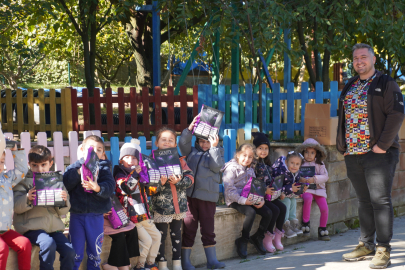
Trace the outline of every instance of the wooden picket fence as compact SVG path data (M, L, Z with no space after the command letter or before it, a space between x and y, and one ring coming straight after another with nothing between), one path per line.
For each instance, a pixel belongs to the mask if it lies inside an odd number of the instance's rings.
M16 91L9 89L1 90L0 107L0 118L2 125L2 131L13 133L21 133L27 130L33 138L37 132L44 132L48 131L52 134L56 131L61 131L66 139L69 133L72 129L71 95L69 87L58 92L53 89L46 91L44 89L34 90L30 89L26 90L19 89Z
M323 103L326 99L331 105L331 116L337 116L338 102L338 98L340 94L338 90L338 82L332 81L330 85L330 91L323 92L323 82L317 82L314 93L309 91L309 85L306 81L301 84L301 92L295 92L294 83L288 83L287 89L283 94L280 90L280 84L275 83L272 93L269 88L266 89L266 83L261 87L267 90L262 92L262 112L258 111L259 96L253 89L251 84L246 84L244 88L237 85L227 86L220 84L216 95L212 89L212 85L206 85L200 84L198 87L198 111L200 111L203 104L217 108L225 113L220 130L221 137L225 129L244 129L245 133L245 140L251 140L251 130L255 128L259 129L258 116L263 118L263 132L267 133L271 132L273 140L280 140L281 131L287 131L287 138L294 138L295 131L300 131L303 136L304 132L304 126L305 106L311 99L318 103ZM282 105L284 102L284 108L283 112L287 116L282 118ZM214 101L218 104L215 107Z
M193 86L193 95L187 95L187 91L186 87L180 87L180 95L174 95L174 87L168 87L166 95L162 95L161 87L154 87L154 95L149 95L149 88L143 88L140 95L136 92L136 88L130 87L130 94L124 94L124 88L118 88L118 94L113 96L111 88L107 89L105 95L101 96L99 90L94 91L94 97L89 97L87 88L82 90L82 96L78 98L76 89L71 90L72 109L73 131L99 130L102 132L107 132L109 138L114 136L114 132L119 131L119 139L123 140L128 132L133 137L139 137L138 132L142 133L149 141L150 133L158 130L163 126L162 117L162 103L166 103L167 111L167 126L168 126L180 132L188 126L187 117L187 102L193 102L193 117L198 114L197 108L198 98L198 86ZM91 125L90 121L89 108L90 104L94 104L95 112L95 123ZM175 124L175 103L179 103L180 107L180 124ZM83 125L79 125L78 118L78 106L83 106L83 117L84 121ZM150 123L149 103L152 103L154 108L154 124ZM106 108L106 121L102 122L101 104L104 104ZM125 108L125 104L129 104L130 110L130 118L126 117ZM138 120L138 108L142 110L142 125ZM114 116L113 109L113 103L118 107L118 114ZM118 122L113 118L117 116Z

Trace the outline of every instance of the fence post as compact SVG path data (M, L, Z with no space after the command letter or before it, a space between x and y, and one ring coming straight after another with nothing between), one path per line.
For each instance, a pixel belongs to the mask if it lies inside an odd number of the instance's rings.
M274 84L273 95L273 115L272 113L273 119L273 139L275 140L279 140L280 138L280 84L276 83L278 84Z
M225 92L226 90L224 85L219 85L218 88L218 110L225 112L225 102L226 104L225 97ZM223 138L224 134L225 124L225 120L226 116L224 115L221 123L219 135L220 138Z
M126 123L125 118L126 120L125 113L124 92L124 89L121 87L119 88L118 89L118 106L119 114L118 112L119 122L119 139L123 140L125 138L126 132Z
M106 91L106 99L107 125L107 129L108 137L110 138L114 136L114 126L113 111L112 92L111 88L107 88ZM84 110L84 105L83 108Z
M249 141L251 138L251 131L253 127L252 110L253 103L252 105L253 96L252 85L250 84L246 84L245 87L245 122L244 120L245 125L244 130L245 128L245 140Z
M71 131L68 133L69 145L69 152L70 164L76 163L77 159L78 139L78 133L75 131Z
M323 82L316 82L315 89L315 102L318 104L323 104Z
M308 82L302 82L301 87L301 136L304 136L304 132L305 126L304 128L305 118L305 109L306 105L308 102L308 91L309 87Z
M287 85L287 132L287 138L290 139L294 138L294 108L294 83L290 82Z
M338 83L337 81L333 81L331 82L330 83L330 95L331 113L331 117L337 116L338 102Z
M41 132L45 132L45 99L44 94L45 96L44 89L39 89L37 98L39 107L39 131Z
M239 127L239 108L238 104L239 100L239 85L235 84L234 84L230 87L232 87L231 98L231 128L237 130Z
M72 131L73 129L73 124L72 117L73 107L77 107L75 106L77 105L72 103L72 96L71 91L73 91L69 88L65 88L64 93L64 102L67 104L72 104L74 105L68 106L66 106L65 112L66 118L65 116L66 125L65 123L66 129L66 133L63 134L64 138L67 138L68 136L68 132Z
M23 109L23 105L22 90L20 89L18 90L17 91L17 102L16 106L17 118L18 134L21 134L24 130L24 126ZM0 103L0 108L1 106L1 101ZM1 118L1 113L0 115L0 120ZM56 116L56 113L55 114Z
M57 122L56 103L56 94L55 89L50 89L49 92L49 98L50 118L50 130L53 137L53 133L56 132ZM65 102L64 93L63 88L61 91L61 103L70 104ZM67 135L65 132L64 134L64 138L66 136L67 139ZM65 125L66 123L62 121L62 125ZM61 114L65 112L61 111ZM73 106L72 104L69 106ZM70 116L71 118L71 113Z
M35 138L35 134L34 117L34 102L33 91L32 89L28 89L27 92L27 99L28 117L28 129L31 137Z
M130 99L131 117L131 136L135 138L139 137L138 136L138 130L137 111L137 97L136 88L132 87L130 89Z
M262 83L261 99L262 103L261 110L261 116L258 117L262 117L262 129L264 129L259 131L266 134L267 134L267 114L266 116L267 110L267 101L266 97L267 95L267 91L266 84L264 83ZM257 110L255 107L255 111L257 111ZM256 119L255 120L256 122Z
M111 137L110 140L110 147L111 157L112 167L113 167L119 163L119 153L120 155L119 148L119 138L117 137Z
M72 104L71 108L72 114L71 112L72 122L72 130L77 132L79 131L78 120L78 105L77 90L75 89L71 89L71 104Z
M150 125L149 122L149 89L145 87L143 87L142 90L142 97L143 111L148 113L143 113L143 124L144 136L148 139L150 138L149 125Z
M63 136L62 132L58 131L53 133L53 137L54 147L53 146L54 154L55 166L55 170L58 171L64 172L64 159L63 140Z
M6 104L7 119L7 130L8 132L13 133L14 129L13 124L13 112L12 107L13 109L12 98L12 94L11 89L6 89L6 103L8 106Z

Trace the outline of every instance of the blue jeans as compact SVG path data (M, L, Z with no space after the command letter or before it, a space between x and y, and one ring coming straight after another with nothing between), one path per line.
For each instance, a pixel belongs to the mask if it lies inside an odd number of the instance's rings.
M296 207L297 203L296 202L296 198L294 197L290 198L286 197L282 200L280 200L281 202L285 204L286 208L285 220L284 222L288 220L292 220L296 219Z
M25 233L24 236L28 238L32 244L36 245L40 247L39 257L40 261L40 270L52 270L54 269L53 265L55 260L55 252L57 251L60 255L60 270L72 270L74 265L75 252L72 245L62 232L47 233L43 230L33 230Z
M361 234L359 241L364 242L367 248L374 250L375 246L375 234L377 237L377 244L386 247L390 250L390 243L393 233L393 209L391 199L391 192L395 168L399 160L399 149L391 147L383 154L378 154L371 151L365 154L359 155L349 155L345 156L345 161L347 169L347 174L353 185L358 199L358 210Z
M87 270L99 270L101 262L100 255L102 250L102 246L104 238L104 231L103 227L104 223L104 218L102 214L87 213L83 214L71 213L70 220L70 225L69 229L70 233L70 239L76 253L74 269L78 270L83 259L84 249L86 242L86 252L88 256L87 263Z

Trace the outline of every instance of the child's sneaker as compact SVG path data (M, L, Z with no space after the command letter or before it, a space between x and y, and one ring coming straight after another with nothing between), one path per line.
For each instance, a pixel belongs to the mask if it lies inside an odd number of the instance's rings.
M307 223L303 222L302 221L302 225L301 229L304 234L306 234L310 233L310 221L306 222Z
M330 236L329 238L328 231L327 232L326 227L319 227L318 230L318 240L326 241L330 241Z
M145 265L145 270L159 270L157 265L153 262L146 262Z
M288 219L284 224L283 226L284 234L285 237L288 238L296 237L298 235L293 231L292 230L290 225L290 221Z

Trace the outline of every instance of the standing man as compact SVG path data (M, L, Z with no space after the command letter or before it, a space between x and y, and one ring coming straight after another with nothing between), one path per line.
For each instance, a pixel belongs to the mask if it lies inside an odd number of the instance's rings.
M393 235L393 209L391 199L391 191L396 165L399 159L399 152L398 133L404 118L404 106L402 94L396 82L390 77L375 70L374 66L376 59L373 50L369 45L360 43L353 46L353 66L358 75L350 79L341 93L339 104L339 120L336 144L337 150L344 155L348 176L355 190L358 200L358 209L361 233L358 246L351 252L343 255L343 259L347 261L356 261L364 259L369 256L374 256L369 266L373 269L385 268L390 265L390 242ZM377 244L375 244L375 234Z

